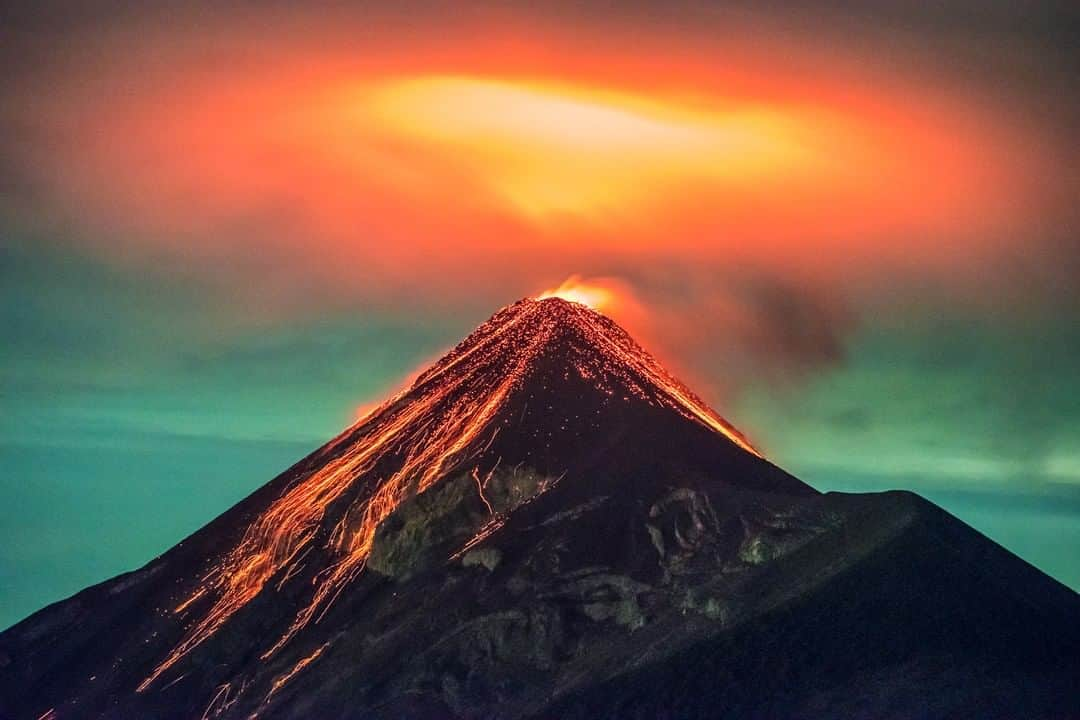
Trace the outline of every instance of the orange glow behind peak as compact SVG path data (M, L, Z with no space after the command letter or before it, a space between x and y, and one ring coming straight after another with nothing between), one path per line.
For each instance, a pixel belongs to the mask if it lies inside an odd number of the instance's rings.
M551 298L557 298L587 306L595 311L602 312L607 308L611 308L616 300L616 288L611 284L593 280L587 281L576 275L572 275L556 287L545 291L536 296L536 301Z

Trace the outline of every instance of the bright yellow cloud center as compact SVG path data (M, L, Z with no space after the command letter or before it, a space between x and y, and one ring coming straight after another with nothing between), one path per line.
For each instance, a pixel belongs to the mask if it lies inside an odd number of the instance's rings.
M451 160L519 211L534 217L556 214L588 214L598 211L615 211L661 195L678 194L678 183L694 180L723 184L742 184L762 175L788 171L806 162L806 149L797 124L789 117L768 108L745 106L727 109L606 90L451 76L424 76L386 81L363 92L362 111L368 123L382 133L419 144L430 152Z

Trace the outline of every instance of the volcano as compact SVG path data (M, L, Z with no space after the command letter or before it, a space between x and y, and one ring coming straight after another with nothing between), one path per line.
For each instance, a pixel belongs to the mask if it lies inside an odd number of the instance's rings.
M0 635L0 718L735 718L1080 717L1080 597L935 506L911 493L822 494L776 467L611 320L583 305L555 297L519 301L498 312L402 392L150 564L46 608Z

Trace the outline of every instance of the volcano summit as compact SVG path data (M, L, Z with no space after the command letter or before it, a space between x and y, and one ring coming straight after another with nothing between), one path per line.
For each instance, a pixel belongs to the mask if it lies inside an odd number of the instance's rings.
M743 437L606 317L578 303L551 298L519 301L497 313L398 395L149 565L48 607L0 635L0 718L703 718L1080 717L1080 598L935 506L910 493L822 494L767 462Z

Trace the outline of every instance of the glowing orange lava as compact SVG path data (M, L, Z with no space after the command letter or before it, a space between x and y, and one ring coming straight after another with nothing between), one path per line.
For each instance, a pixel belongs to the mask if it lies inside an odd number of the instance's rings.
M557 287L547 290L536 296L536 299L559 298L584 305L596 311L603 312L605 308L610 307L616 299L615 290L612 286L607 286L594 282L587 282L577 275L572 275Z
M311 654L303 658L299 661L285 674L275 679L266 698L268 700L282 687L286 684L301 671L319 658L325 651L330 644L329 642L319 647Z
M261 655L268 659L307 625L318 620L365 567L380 523L411 495L422 493L452 472L468 472L476 483L479 498L492 516L489 532L502 523L483 491L502 458L487 458L493 442L512 420L506 415L520 389L528 387L530 379L550 362L550 349L556 346L560 377L575 373L608 402L632 401L667 409L713 430L747 452L758 454L745 438L667 371L615 323L583 304L556 293L543 299L523 300L501 310L413 382L321 449L313 470L295 479L251 524L241 540L174 609L174 614L199 612L185 637L138 687L141 692L194 648L218 631L229 619L269 586L279 591L313 562L312 590L287 630ZM348 497L344 511L328 520L329 507ZM570 298L597 298L572 284ZM330 530L320 547L314 540L324 525ZM481 460L488 469L483 479L478 471ZM527 404L512 415L520 418Z

